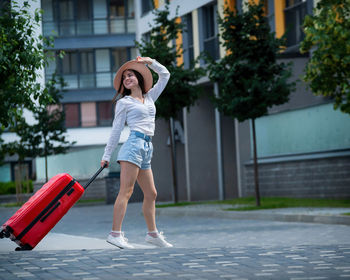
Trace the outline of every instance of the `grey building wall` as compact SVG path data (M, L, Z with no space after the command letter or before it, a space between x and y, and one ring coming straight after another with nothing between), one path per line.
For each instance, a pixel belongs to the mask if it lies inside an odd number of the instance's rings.
M173 183L171 159L171 150L168 144L169 130L169 126L168 121L160 119L156 119L156 125L155 134L152 141L154 147L154 151L152 161L152 169L154 177L155 185L158 193L157 198L158 201L173 201ZM184 161L184 145L177 141L176 144L176 158L177 174L178 196L179 200L187 200L186 193L185 168Z
M239 148L237 152L238 154L239 152L239 162L240 166L241 188L242 193L241 194L242 196L246 196L246 192L245 191L246 187L247 175L245 171L245 163L249 162L251 159L251 149L250 144L251 146L250 135L250 120L246 120L246 121L239 123L238 124L238 133L237 137L239 142Z
M204 94L197 102L196 106L192 107L188 117L189 160L191 173L190 172L191 195L193 201L202 200L207 200L218 199L218 180L217 157L216 145L215 122L215 113L214 108L209 99L208 94L214 89L210 88L206 88Z
M328 157L316 159L305 159L285 161L270 163L259 163L260 191L261 196L302 197L325 198L350 198L350 155L348 156ZM253 163L246 163L245 169L247 180L245 192L245 196L255 196L254 185Z
M236 156L237 156L236 152L235 131L234 122L230 117L221 116L221 124L222 132L221 130L222 138L222 152L224 183L224 199L237 198L238 196L238 182L237 165Z
M262 196L279 196L302 197L350 197L350 149L346 151L330 151L310 153L302 155L295 155L276 157L272 157L268 159L259 159L259 174L260 192ZM289 102L279 106L275 106L269 110L269 114L276 114L287 111L315 106L331 102L328 98L313 95L307 87L307 84L301 80L305 66L308 60L308 57L296 57L294 58L281 60L281 62L293 62L293 75L292 80L297 81L296 91L291 93ZM254 172L252 158L252 154L250 120L239 124L239 148L243 191L242 196L254 196Z
M295 91L291 93L289 98L289 102L281 105L272 107L269 111L269 114L279 113L284 111L304 108L308 107L327 103L332 102L327 98L321 96L317 96L313 94L308 88L307 84L302 81L302 77L305 73L304 74L304 70L309 58L307 57L295 57L288 59L280 59L279 62L286 63L292 63L292 69L293 75L291 81L296 82L296 86Z
M213 93L213 86L205 86L203 93L194 106L192 107L187 115L188 135L187 134L188 142L189 160L188 165L190 172L189 176L191 199L193 201L208 200L216 200L219 198L218 185L218 170L216 145L215 110L210 100L209 95ZM171 162L170 153L170 148L167 144L169 133L167 121L157 119L155 135L153 138L154 152L152 162L152 168L158 193L157 201L169 201L173 199ZM222 137L222 154L224 181L224 188L225 198L232 198L238 196L237 182L237 172L235 148L234 121L226 117L221 117ZM178 189L178 197L180 201L188 200L187 193L185 151L185 145L177 140L176 145L177 173ZM182 113L178 118L182 124Z

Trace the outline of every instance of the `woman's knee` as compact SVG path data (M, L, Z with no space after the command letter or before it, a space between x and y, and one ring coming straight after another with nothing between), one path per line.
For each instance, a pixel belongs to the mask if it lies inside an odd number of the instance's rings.
M156 200L157 195L157 191L155 189L151 191L149 191L146 193L144 193L144 199L149 200Z
M133 193L134 186L124 186L123 188L122 186L118 194L118 198L120 196L122 198L129 200L131 196Z

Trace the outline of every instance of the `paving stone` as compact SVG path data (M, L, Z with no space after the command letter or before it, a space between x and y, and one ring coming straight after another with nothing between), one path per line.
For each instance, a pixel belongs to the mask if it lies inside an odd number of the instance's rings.
M30 262L13 261L16 256L16 252L7 253L7 258L3 258L4 254L0 254L1 261L1 279L23 279L27 278L50 279L112 279L117 276L121 279L193 279L301 279L346 279L350 273L350 254L343 254L348 250L346 245L305 246L301 248L285 247L276 247L272 249L274 253L266 254L266 248L257 246L251 247L245 247L238 251L231 248L220 248L216 250L200 250L193 248L156 249L152 254L147 254L142 250L133 250L133 259L125 258L126 252L112 250L88 251L72 253L71 251L57 251L53 260L46 260L46 266L42 266L43 255L35 251L26 253L31 257ZM345 258L325 258L325 251L334 251L337 256L342 256ZM81 257L80 261L67 262L70 256L73 261L77 254ZM247 258L234 258L238 255L245 254ZM290 253L298 251L298 257ZM88 260L88 265L83 262ZM306 258L306 261L299 258ZM215 253L220 250L220 254Z
M1 250L2 242L0 246L0 279L33 279L32 274L37 279L116 279L120 280L151 279L171 280L176 279L204 280L209 279L276 279L280 280L289 279L299 280L306 279L346 279L350 277L350 226L333 225L244 220L234 220L199 217L171 217L161 216L157 218L158 227L166 230L168 240L174 243L175 248L164 249L120 250L112 246L108 249L74 250L49 251L36 249L29 252L17 252ZM81 235L86 227L86 220L89 220L89 233L83 236L105 239L110 227L110 219L104 219L113 212L110 206L73 208L61 222L54 228L53 232L59 234ZM144 244L144 222L140 212L141 206L130 204L124 225L129 241ZM5 219L6 215L1 212L0 219Z

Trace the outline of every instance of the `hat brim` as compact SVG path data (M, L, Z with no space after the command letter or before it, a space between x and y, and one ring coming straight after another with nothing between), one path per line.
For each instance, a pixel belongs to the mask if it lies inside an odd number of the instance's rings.
M115 76L114 79L113 83L114 87L118 93L122 93L124 91L124 87L122 83L122 76L124 71L127 70L134 70L138 72L143 76L145 89L145 93L147 93L152 87L153 83L153 79L152 74L149 68L144 64L135 60L132 60L125 63L120 67Z

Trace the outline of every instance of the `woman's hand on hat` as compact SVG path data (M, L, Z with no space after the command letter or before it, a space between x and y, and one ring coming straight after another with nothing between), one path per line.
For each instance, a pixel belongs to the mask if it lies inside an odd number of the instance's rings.
M137 56L136 61L144 64L152 64L153 60L153 59L149 57L145 57Z

